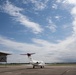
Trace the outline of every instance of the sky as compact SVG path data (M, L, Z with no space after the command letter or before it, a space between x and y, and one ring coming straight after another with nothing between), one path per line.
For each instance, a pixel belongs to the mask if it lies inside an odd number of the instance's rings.
M42 60L45 62L53 63L56 62L76 62L76 0L0 0L0 52L1 52L11 53L13 55L8 56L8 62L17 62L15 63L19 62L23 63L28 62L28 60L27 56L22 56L19 54L33 53L37 53L31 57L34 57L32 58L38 60Z

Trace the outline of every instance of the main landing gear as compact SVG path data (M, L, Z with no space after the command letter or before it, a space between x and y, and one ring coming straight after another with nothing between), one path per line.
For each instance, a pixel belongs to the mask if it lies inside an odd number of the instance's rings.
M44 66L43 66L39 66L37 67L44 68ZM37 66L33 65L33 69L34 68Z

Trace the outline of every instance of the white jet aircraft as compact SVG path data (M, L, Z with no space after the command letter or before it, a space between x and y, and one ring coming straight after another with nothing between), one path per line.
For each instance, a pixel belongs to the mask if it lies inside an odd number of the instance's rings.
M33 66L34 69L36 66L42 68L44 68L45 64L43 61L39 61L31 59L33 58L30 56L36 53L28 53L26 54L20 54L23 55L27 55L29 59L30 64L34 65Z

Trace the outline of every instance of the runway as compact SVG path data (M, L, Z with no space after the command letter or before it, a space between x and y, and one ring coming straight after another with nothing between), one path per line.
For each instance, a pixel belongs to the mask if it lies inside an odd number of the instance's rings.
M76 75L76 66L45 66L45 68L40 69L42 68L37 68L33 69L32 66L26 65L21 65L17 66L8 66L4 67L0 66L0 75Z

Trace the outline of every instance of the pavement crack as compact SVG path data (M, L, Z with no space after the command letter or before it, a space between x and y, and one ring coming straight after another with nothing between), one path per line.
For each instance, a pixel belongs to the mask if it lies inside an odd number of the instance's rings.
M63 75L70 71L71 70L67 70L65 71L60 75Z

